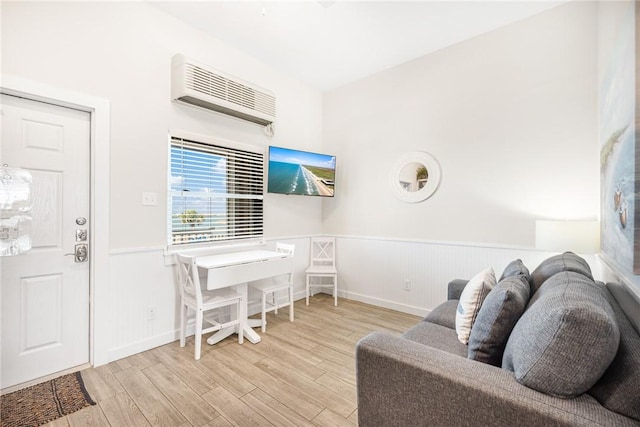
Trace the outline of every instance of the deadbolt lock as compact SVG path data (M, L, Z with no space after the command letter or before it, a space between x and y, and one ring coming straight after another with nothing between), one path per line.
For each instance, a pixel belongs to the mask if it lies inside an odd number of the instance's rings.
M87 230L85 229L77 229L76 232L76 241L78 242L82 242L87 241Z

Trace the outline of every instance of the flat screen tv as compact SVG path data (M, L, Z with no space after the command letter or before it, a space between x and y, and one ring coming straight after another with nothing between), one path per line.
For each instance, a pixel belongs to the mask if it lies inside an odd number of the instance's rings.
M268 193L274 193L330 197L334 196L336 157L334 156L279 147L269 146L268 180Z

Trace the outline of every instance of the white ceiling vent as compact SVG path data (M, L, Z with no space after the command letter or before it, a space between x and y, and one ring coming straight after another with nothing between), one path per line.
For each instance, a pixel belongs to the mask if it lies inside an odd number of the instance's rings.
M271 92L249 83L223 73L185 57L178 53L172 59L172 82L171 95L173 100L197 106L263 125L267 126L275 121L275 95Z

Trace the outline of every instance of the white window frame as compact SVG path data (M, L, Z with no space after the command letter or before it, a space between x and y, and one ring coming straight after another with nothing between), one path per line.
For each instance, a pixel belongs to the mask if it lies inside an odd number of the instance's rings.
M169 134L168 141L167 202L167 252L183 250L234 245L264 244L264 215L265 149L260 147L188 132L172 130ZM239 160L226 160L225 165L226 171L225 192L207 191L201 192L179 191L172 185L178 177L173 175L172 148L177 146L181 143L184 150L222 156L225 152L231 155L227 159L235 159L237 154ZM200 226L182 221L185 228L179 233L175 233L174 226L178 222L176 210L186 209L189 198L193 198L194 202L206 200L213 201L226 200L226 215L223 222L225 227L222 234L215 235L212 227ZM241 203L249 203L249 215L244 215L236 211ZM201 219L208 214L210 219L208 225L212 225L213 215L210 211L203 215L198 213L196 219ZM235 184L246 191L233 192L230 187ZM242 169L240 177L232 173ZM192 233L187 227L187 224L195 229ZM249 168L238 168L239 161L241 166L249 166ZM183 207L174 209L174 205L179 204ZM185 240L181 242L178 236L182 236ZM229 171L229 161L232 166ZM211 168L215 167L212 161Z

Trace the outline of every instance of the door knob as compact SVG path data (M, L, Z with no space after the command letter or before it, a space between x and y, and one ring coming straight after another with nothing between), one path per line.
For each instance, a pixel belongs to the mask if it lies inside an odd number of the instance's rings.
M75 262L78 263L85 262L87 261L88 251L88 245L86 244L76 244L75 247L75 252L73 253L68 253L64 255L67 256L74 256L75 258Z

